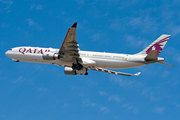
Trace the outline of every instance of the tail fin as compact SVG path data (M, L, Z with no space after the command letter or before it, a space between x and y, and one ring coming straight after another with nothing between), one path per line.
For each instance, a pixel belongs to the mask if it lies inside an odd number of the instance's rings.
M152 50L157 50L157 56L159 56L159 55L167 42L169 39L171 35L162 35L152 43L146 48L142 51L137 54L141 54L145 55L150 54L148 53Z

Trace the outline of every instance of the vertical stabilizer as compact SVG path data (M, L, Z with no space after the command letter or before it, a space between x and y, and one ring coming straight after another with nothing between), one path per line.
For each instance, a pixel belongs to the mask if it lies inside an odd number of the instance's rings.
M157 56L159 56L159 55L167 42L169 40L170 36L171 35L162 35L152 43L142 51L139 53L138 54L146 55L150 53L151 50L156 50L157 52Z

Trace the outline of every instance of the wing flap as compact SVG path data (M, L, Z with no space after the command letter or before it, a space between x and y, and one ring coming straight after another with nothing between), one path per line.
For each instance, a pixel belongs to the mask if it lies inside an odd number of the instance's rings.
M131 74L127 73L119 72L114 71L102 68L91 68L91 70L93 70L103 72L109 73L117 75L121 75L130 76L137 76L142 72L139 72L135 74Z

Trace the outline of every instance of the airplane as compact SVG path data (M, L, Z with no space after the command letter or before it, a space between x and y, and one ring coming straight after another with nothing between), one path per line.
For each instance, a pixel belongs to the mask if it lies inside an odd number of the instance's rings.
M65 37L60 49L47 48L33 47L28 47L24 46L20 47L15 47L5 52L6 56L10 57L14 62L25 61L23 62L43 63L52 64L65 67L64 72L67 75L74 75L81 74L88 75L88 70L92 70L104 72L113 74L117 75L134 76L138 76L141 72L135 73L137 74L132 74L114 71L108 69L118 69L131 68L150 64L155 63L159 63L171 66L175 66L164 62L164 58L158 57L170 37L170 35L163 34L157 39L142 51L138 53L134 54L124 54L110 53L100 52L84 51L80 51L79 46L78 48L79 45L76 39L76 32L77 22L75 22L68 30Z

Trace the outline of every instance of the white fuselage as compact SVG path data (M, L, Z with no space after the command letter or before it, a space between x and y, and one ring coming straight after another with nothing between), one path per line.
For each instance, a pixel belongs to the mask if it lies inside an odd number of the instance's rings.
M86 68L92 68L97 67L115 69L130 68L140 66L150 64L144 60L145 56L139 55L118 54L112 53L99 52L83 51L79 51L81 57L83 62L82 61L82 65ZM41 56L45 53L58 53L59 49L48 48L30 47L17 47L9 50L5 53L7 56L11 58L15 61L21 61L28 62L41 63L54 64L67 67L71 67L72 66L72 62L67 62L60 60L62 59L50 60L44 60Z

